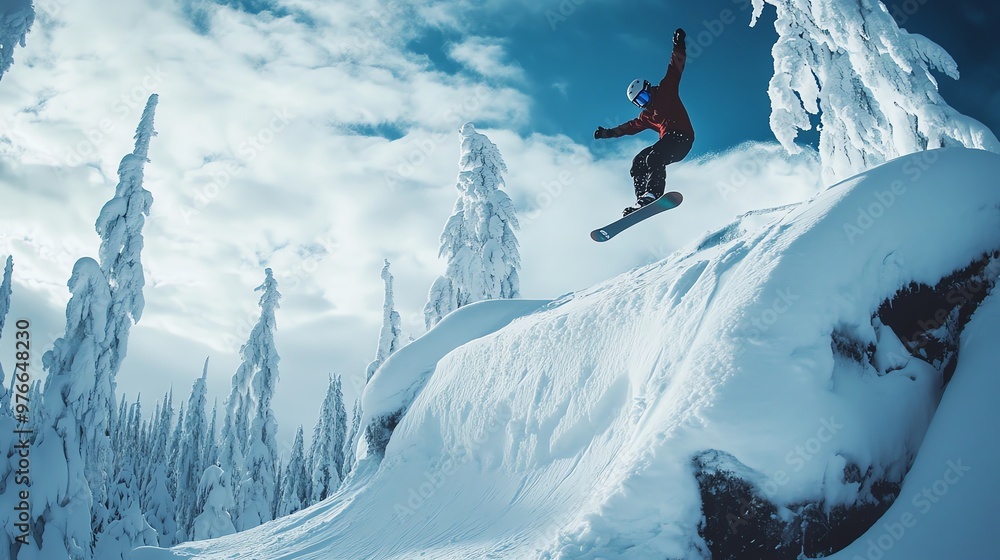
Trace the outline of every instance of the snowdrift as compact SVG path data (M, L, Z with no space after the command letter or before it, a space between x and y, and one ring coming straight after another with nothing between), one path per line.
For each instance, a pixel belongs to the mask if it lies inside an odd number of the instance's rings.
M990 447L955 488L974 494L972 479L997 487L984 476L999 466L994 439L954 435L975 429L960 422L986 411L985 390L995 395L996 383L985 371L998 324L996 298L987 295L1000 267L993 254L1000 246L1000 155L948 148L900 158L834 186L803 204L748 214L671 257L544 305L521 305L509 324L475 340L461 339L429 369L417 363L411 379L394 379L394 388L420 387L387 444L383 461L363 460L338 495L309 509L238 535L166 549L138 549L135 559L394 558L794 558L801 552L838 550L862 534L891 505L910 466L923 477L916 489L942 477L948 461L961 459L960 442ZM923 319L921 332L895 332L892 299L915 286L932 286L975 263L976 291L953 299L966 311L946 308ZM932 526L926 516L883 551L883 558L918 558L903 543ZM929 342L946 340L969 318L969 306L978 306L956 356ZM991 529L984 522L967 524L964 544L986 543ZM941 497L939 514L986 517ZM886 519L899 523L898 505L912 507L909 478ZM953 369L957 396L941 391ZM851 553L866 557L865 536ZM917 455L925 436L934 453ZM996 412L984 417L996 427Z

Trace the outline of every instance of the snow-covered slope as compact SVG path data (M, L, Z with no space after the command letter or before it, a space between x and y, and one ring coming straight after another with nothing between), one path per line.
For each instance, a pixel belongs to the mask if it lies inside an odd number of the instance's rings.
M873 317L883 303L912 281L930 286L1000 247L1000 155L950 148L900 158L842 183L799 205L741 216L734 224L692 245L692 249L552 302L442 356L391 436L383 461L363 460L338 495L309 509L243 533L211 541L185 544L169 551L141 549L134 558L439 558L708 558L719 542L705 525L722 524L733 535L770 523L779 524L818 510L828 516L884 502L885 488L902 479L933 418L946 440L950 431L970 429L933 414L941 396L942 372L905 351L912 333L896 333ZM996 297L988 297L964 336L955 383L966 383L986 365L996 325ZM718 510L722 495L744 483L754 501L746 507ZM988 527L976 525L965 538L986 540ZM998 263L987 258L984 275L996 277ZM774 515L755 518L765 502L776 508ZM923 466L919 457L914 467L930 474L942 464ZM940 413L958 415L961 403ZM734 484L710 486L720 476Z

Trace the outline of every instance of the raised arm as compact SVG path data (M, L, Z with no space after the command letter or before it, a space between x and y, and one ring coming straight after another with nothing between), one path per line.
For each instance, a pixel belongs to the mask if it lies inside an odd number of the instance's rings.
M679 86L679 82L685 66L686 60L686 46L685 39L686 35L683 29L678 28L675 32L673 39L674 46L666 74L659 84L661 87L665 86L671 88L676 91Z
M627 135L633 135L649 128L640 118L636 118L609 129L599 127L594 135L595 139L610 138L615 138Z

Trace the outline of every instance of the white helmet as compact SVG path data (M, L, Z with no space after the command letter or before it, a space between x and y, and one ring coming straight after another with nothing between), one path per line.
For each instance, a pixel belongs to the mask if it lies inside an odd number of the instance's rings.
M650 84L648 81L641 79L634 79L629 85L627 89L627 96L630 102L643 109L650 99L650 91L649 93Z

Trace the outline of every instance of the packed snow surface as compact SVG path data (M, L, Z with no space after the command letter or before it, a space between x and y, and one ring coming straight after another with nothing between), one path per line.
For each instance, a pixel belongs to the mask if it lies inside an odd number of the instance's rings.
M962 460L964 451L948 448L953 432L969 430L972 417L995 423L977 383L983 384L997 326L995 297L988 299L965 335L954 387L978 398L955 403L948 394L936 418L941 374L920 360L899 355L888 374L833 353L830 334L837 330L864 342L876 340L871 318L878 305L911 281L930 284L1000 246L1000 156L981 151L946 149L905 156L842 182L799 205L744 215L725 231L709 235L671 257L527 311L517 300L482 306L482 321L494 321L497 309L511 305L513 321L487 335L436 342L441 359L417 363L394 382L395 392L378 379L394 359L403 362L405 349L394 355L375 378L387 399L418 382L419 388L393 435L381 464L364 458L339 493L314 507L237 535L181 545L169 551L142 548L135 559L523 558L709 558L700 534L701 500L691 464L692 455L713 448L730 454L759 475L758 485L778 506L809 500L850 504L857 496L857 487L831 475L849 459L878 476L897 477L926 434L938 449L930 458L917 457L918 488L943 476L949 460ZM930 530L932 516L987 517L993 505L979 499L980 511L952 511L943 500L909 532ZM975 478L996 470L995 443L991 461L975 462L949 492L974 492ZM965 542L991 538L986 523L966 527ZM639 233L620 239L633 244L657 230L653 220ZM473 330L478 312L473 308L464 317ZM916 490L907 482L901 500Z

